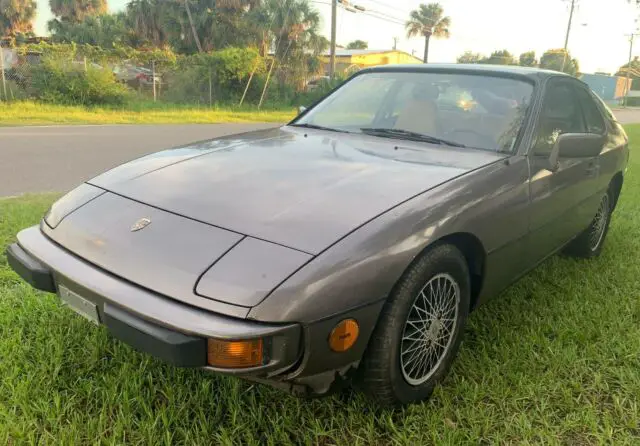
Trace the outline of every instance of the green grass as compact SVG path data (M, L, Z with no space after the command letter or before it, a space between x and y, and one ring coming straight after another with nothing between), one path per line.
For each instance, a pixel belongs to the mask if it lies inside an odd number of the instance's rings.
M317 444L322 445L395 444L640 444L640 159L634 156L602 257L588 262L559 257L552 258L507 291L472 314L460 353L451 373L429 402L398 411L380 410L360 395L348 393L322 400L302 401L273 389L199 371L173 368L140 353L109 337L107 333L61 307L55 296L33 291L7 268L5 259L0 255L0 444L44 443L53 444ZM32 196L0 200L0 248L10 242L19 229L37 223L54 196ZM632 139L640 142L640 126L629 128Z
M0 126L23 125L90 124L168 124L203 123L260 122L287 122L295 116L295 112L293 108L259 111L250 107L241 108L235 107L217 108L158 105L146 103L129 106L122 108L110 108L71 106L44 104L26 101L20 102L0 103Z

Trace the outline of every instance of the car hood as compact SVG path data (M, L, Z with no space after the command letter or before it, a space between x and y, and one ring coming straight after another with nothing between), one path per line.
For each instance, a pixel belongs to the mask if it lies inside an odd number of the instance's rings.
M150 155L118 167L89 181L93 185L138 202L207 224L313 255L319 253L355 229L400 203L454 178L501 159L503 154L379 138L356 134L347 134L290 127L284 127L198 143Z

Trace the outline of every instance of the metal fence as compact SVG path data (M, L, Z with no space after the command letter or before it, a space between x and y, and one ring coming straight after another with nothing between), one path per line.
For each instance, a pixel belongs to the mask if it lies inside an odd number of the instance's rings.
M101 93L95 89L107 90L117 85L119 89L113 91L126 95L128 101L135 100L211 106L218 103L257 104L276 102L282 104L309 90L317 90L316 82L321 76L306 73L302 75L286 65L276 63L273 59L263 58L237 72L221 72L219 65L206 64L206 59L193 58L182 58L176 63L151 60L141 61L124 57L119 58L112 55L89 57L77 54L34 51L2 47L1 70L0 100L8 101L30 99L41 99L75 103L80 89L85 87L89 93ZM81 101L91 99L84 95Z
M147 64L125 59L117 61L95 60L81 56L72 57L56 56L56 62L59 66L60 71L49 73L52 77L57 74L68 76L74 72L82 73L95 72L107 73L117 83L126 87L129 92L134 93L141 98L158 101L166 94L168 86L167 78L172 76L170 72L163 73L156 70L155 63L152 61ZM46 75L47 71L43 69L43 59L50 56L35 52L20 54L16 49L2 48L2 56L0 60L0 72L1 79L0 100L10 100L36 98L40 92L34 89L33 81L36 76Z

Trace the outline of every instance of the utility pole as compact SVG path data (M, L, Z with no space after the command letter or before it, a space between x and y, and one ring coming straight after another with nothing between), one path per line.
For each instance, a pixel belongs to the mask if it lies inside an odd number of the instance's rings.
M5 54L1 44L0 42L0 74L2 83L2 87L4 99L5 101L9 101L8 100L5 75L4 58Z
M398 37L393 37L393 49L394 51L398 49L397 48Z
M335 75L335 67L336 45L337 21L337 14L338 0L331 0L332 13L331 16L332 23L331 24L331 36L330 59L330 64L329 73L330 79L334 79Z
M563 60L562 67L561 71L565 72L564 71L567 60L568 46L569 39L572 23L573 16L575 8L576 0L571 0L571 6L568 24L566 34L564 48L564 55Z
M331 20L331 33L330 56L330 61L329 74L331 79L333 79L335 75L336 42L337 24L337 15L338 3L340 3L341 7L345 10L352 13L365 12L366 8L360 5L352 5L349 0L331 0L332 13Z
M630 39L629 40L630 44L629 55L629 59L626 74L625 94L624 97L624 107L627 107L629 93L631 89L631 85L629 85L630 81L630 75L633 53L634 37L639 34L633 33L629 35Z

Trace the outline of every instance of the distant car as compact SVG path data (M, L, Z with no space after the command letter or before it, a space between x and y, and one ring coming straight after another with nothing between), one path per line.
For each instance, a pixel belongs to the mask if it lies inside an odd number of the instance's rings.
M113 71L117 80L130 86L136 88L143 86L149 86L154 84L152 83L161 84L162 80L160 75L156 73L154 77L153 71L146 68L127 64L123 65L114 66Z
M323 76L316 78L309 81L306 85L306 90L309 91L313 91L323 87L329 84L330 82L330 77L328 76Z
M334 92L281 128L220 138L150 155L123 165L86 182L55 203L38 226L23 230L8 251L9 265L35 288L58 294L64 303L133 347L179 366L197 367L274 385L296 393L322 395L353 380L384 405L404 404L426 399L449 369L459 347L468 313L560 249L582 258L600 254L620 192L629 155L627 135L606 106L578 79L554 72L512 67L431 65L389 66L362 70Z

